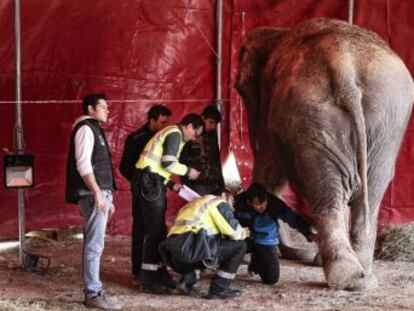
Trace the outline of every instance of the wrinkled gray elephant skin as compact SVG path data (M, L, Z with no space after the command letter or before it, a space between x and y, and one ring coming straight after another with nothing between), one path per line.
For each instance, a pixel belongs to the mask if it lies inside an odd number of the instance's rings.
M378 211L385 191L393 176L396 159L411 113L414 95L412 78L406 67L397 55L374 33L340 21L324 19L311 19L289 30L266 28L255 29L247 35L240 51L240 69L236 86L246 104L249 120L250 139L255 158L254 180L265 184L270 191L287 180L295 185L310 207L314 224L318 232L318 245L322 260L325 276L330 288L359 290L376 287L377 281L372 269Z

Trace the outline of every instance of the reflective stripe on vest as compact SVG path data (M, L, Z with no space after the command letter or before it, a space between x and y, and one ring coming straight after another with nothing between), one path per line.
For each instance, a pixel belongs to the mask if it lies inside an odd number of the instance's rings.
M209 200L202 205L197 211L192 220L180 220L176 219L173 226L193 226L199 224L205 211L211 206L218 202L222 201L224 200L218 197L214 197Z
M141 154L141 156L145 157L157 162L161 162L161 157L156 156L155 154L148 151L146 151L144 150Z
M159 264L152 264L142 263L141 265L141 269L143 270L152 271L156 271L160 268L163 267Z

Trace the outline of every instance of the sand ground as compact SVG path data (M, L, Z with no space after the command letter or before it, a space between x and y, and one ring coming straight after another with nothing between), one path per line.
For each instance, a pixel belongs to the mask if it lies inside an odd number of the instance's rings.
M281 275L279 284L271 286L262 284L257 276L252 277L247 274L247 265L241 265L235 286L244 290L241 298L228 301L213 301L176 295L160 296L143 293L140 288L131 282L129 258L130 254L130 238L122 236L108 236L102 261L101 276L105 286L112 293L118 295L125 305L125 310L239 310L342 310L359 310L414 310L414 263L376 261L374 269L379 279L380 286L374 290L359 292L338 291L327 288L322 269L311 265L310 263L281 260ZM19 268L18 249L0 253L0 310L87 310L82 304L82 285L80 277L80 259L82 240L69 237L57 242L38 240L29 244L32 251L51 257L51 268L45 276L23 271ZM213 272L205 272L198 285L202 291L207 291Z

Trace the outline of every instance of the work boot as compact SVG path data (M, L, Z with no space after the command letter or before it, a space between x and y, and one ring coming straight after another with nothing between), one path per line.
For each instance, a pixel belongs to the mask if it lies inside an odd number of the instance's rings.
M151 270L142 270L141 273L142 288L145 293L156 294L170 294L171 290L162 284L161 285L160 278L160 270L155 271Z
M164 286L168 288L175 289L177 285L177 284L168 272L166 268L167 267L163 267L158 270L158 274L159 282Z
M241 291L237 289L228 288L215 292L210 290L208 296L207 294L207 299L229 299L236 298L240 296L241 296Z
M100 292L95 296L90 298L86 298L84 302L84 305L88 308L96 308L104 310L121 310L123 306L123 304L119 301L117 297L113 296L111 296L107 291L103 290Z
M238 297L241 295L241 291L237 289L234 289L230 288L230 284L231 284L233 280L220 277L220 276L216 275L213 280L210 286L209 291L209 292L206 298L209 299L229 299Z

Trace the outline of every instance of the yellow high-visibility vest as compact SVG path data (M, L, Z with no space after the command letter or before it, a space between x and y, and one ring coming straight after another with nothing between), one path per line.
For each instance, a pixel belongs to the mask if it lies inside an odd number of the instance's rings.
M167 182L172 174L178 175L182 176L186 174L188 169L187 166L182 164L178 162L178 158L185 143L182 137L182 133L177 125L169 126L161 130L155 134L153 138L147 143L137 162L135 166L138 169L143 169L149 166L151 170L151 172L156 173L165 178ZM175 132L179 133L181 138L177 156L168 155L164 156L163 153L163 145L165 140L168 135ZM172 161L173 163L168 167L164 167L160 164L162 160L167 161Z
M206 230L208 235L213 235L222 234L234 240L242 240L246 238L246 233L239 223L236 229L231 226L219 211L218 206L222 203L227 203L226 201L219 197L212 195L206 195L190 202L180 209L175 221L168 234L168 236L185 233L191 231L197 233L202 228Z

